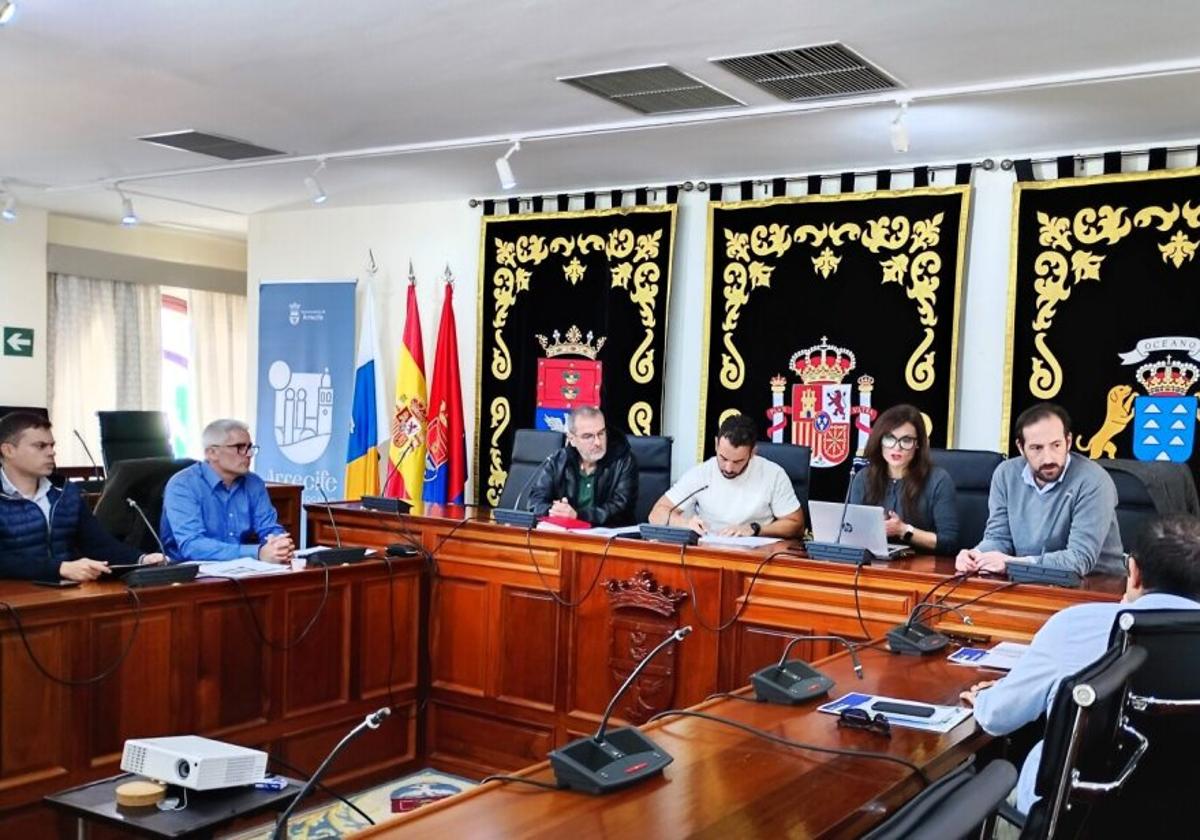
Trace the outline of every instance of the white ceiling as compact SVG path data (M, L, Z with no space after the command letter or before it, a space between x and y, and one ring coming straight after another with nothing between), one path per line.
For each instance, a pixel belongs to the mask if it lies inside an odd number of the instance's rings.
M1200 137L1200 5L1191 0L1099 0L976 2L945 0L801 2L797 0L641 0L441 0L435 3L412 0L175 0L159 4L140 0L20 0L19 16L0 32L0 170L22 202L58 212L113 221L121 214L111 181L218 164L211 158L137 142L136 136L190 128L224 134L303 156L408 144L462 145L466 148L331 163L321 177L333 207L500 194L493 163L508 137L567 133L567 139L529 139L512 159L522 195L578 188L897 166L1024 153L1169 142ZM911 152L893 154L886 129L896 109L890 101L800 114L707 61L714 57L841 40L898 78L915 101L909 112ZM308 206L302 179L315 165L308 162L126 182L143 220L241 234L248 214ZM558 82L557 76L667 62L746 102L750 117L714 120L712 111L693 124L635 130L654 122Z

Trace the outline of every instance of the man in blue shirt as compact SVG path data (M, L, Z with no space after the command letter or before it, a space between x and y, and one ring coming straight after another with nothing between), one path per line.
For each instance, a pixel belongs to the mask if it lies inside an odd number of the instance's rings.
M1030 646L1011 672L1001 680L979 682L961 695L963 700L974 707L975 718L983 729L993 735L1006 735L1035 720L1049 710L1060 682L1098 659L1108 648L1108 640L1118 611L1136 609L1200 609L1200 518L1179 515L1153 521L1144 532L1137 557L1127 556L1128 572L1124 600L1120 603L1094 603L1072 606L1052 616L1036 634ZM1027 813L1035 801L1034 788L1043 745L1039 742L1031 751L1022 768L1016 791L1018 809Z
M205 460L175 474L166 485L160 531L167 554L175 561L188 560L216 561L250 557L266 562L289 563L295 548L290 537L278 522L277 514L269 499L264 480L250 471L251 460L258 447L253 445L247 425L235 419L215 420L205 428L202 438Z

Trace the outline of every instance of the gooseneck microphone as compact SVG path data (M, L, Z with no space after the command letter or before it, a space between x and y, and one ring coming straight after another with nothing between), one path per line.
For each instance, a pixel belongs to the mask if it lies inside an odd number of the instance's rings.
M141 565L141 558L137 567L125 567L129 570L121 578L123 583L130 589L159 585L167 585L186 582L195 579L199 568L197 564L182 563L171 565L163 544L157 532L136 500L127 497L125 500L128 506L135 511L152 536L164 558L164 565Z
M125 501L129 507L135 511L142 521L153 538L165 560L166 560L166 553L165 548L156 530L152 525L140 505L132 498L127 497Z
M842 541L855 477L860 466L857 458L851 465L849 481L843 502L837 533L834 542L811 540L805 543L806 551L811 559L860 565L869 565L874 558L868 549L842 545Z
M98 491L103 484L104 479L99 466L85 440L78 429L73 429L73 434L78 440L92 466L92 479L93 485L84 489L91 491Z
M863 679L863 669L854 644L843 637L835 635L817 635L813 636L797 636L790 640L777 663L767 666L751 675L751 682L758 700L777 704L794 705L827 693L834 686L835 681L803 660L799 659L788 661L788 657L794 645L802 641L824 640L838 642L847 648L857 679Z
M311 791L319 781L324 772L345 746L367 729L376 730L391 713L390 707L383 707L366 716L364 720L343 737L317 768L309 779L289 804L276 823L271 840L283 840L286 832L287 821L300 803Z
M492 512L494 520L499 523L529 530L535 527L538 518L535 513L521 507L521 500L548 462L557 455L560 450L556 450L545 457L533 471L523 484L510 508L494 508Z
M361 562L365 557L367 548L360 546L344 546L333 513L332 505L323 487L319 483L316 488L323 501L323 505L335 536L336 548L326 548L307 555L307 562L315 566L330 566Z
M679 545L697 545L700 536L688 526L670 526L670 520L674 513L681 509L683 505L695 496L707 489L710 485L706 484L693 491L671 507L667 514L664 524L660 525L649 523L643 523L639 525L639 533L643 540L669 543Z
M670 644L680 641L692 631L691 625L674 630L641 660L610 700L595 734L578 739L547 754L559 786L593 794L604 794L626 787L660 773L674 759L634 726L625 726L607 732L608 722L618 701L652 660Z
M404 500L384 495L363 495L360 500L361 506L366 509L399 514L406 513L411 509L411 504ZM398 465L389 456L387 460L388 466L383 482L382 493L386 493L386 487L392 476L398 472Z

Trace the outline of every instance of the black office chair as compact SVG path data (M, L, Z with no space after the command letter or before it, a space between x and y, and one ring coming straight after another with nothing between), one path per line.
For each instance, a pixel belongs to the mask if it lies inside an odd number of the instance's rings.
M121 460L109 474L104 491L97 503L94 513L102 526L117 539L146 553L152 553L160 550L158 541L135 511L128 504L127 499L131 498L138 503L157 532L161 519L165 486L174 474L196 462L191 459L155 458Z
M49 420L49 414L48 409L44 407L5 405L0 405L0 419L8 414L16 412L24 412L36 414Z
M1123 711L1131 679L1147 658L1142 647L1113 645L1100 659L1063 681L1058 688L1047 720L1041 759L1034 789L1039 798L1023 821L1021 840L1105 836L1109 833L1100 816L1105 809L1093 813L1094 807L1119 791L1135 772L1149 745L1146 737L1129 723ZM1011 818L1013 811L1001 808L1001 814Z
M123 460L143 458L170 458L174 455L170 440L170 430L166 414L159 411L98 411L101 452L106 471L111 472L113 465Z
M757 442L755 448L756 454L782 467L792 484L795 493L804 513L806 528L810 523L808 507L811 470L811 447L783 443Z
M631 435L627 437L638 467L638 493L634 512L635 522L642 523L648 521L648 515L653 506L670 487L671 460L673 439L667 436L635 436Z
M1005 760L994 760L977 773L969 760L923 790L880 826L863 836L863 840L952 840L978 834L981 827L990 823L990 819L1015 785L1018 777L1017 769Z
M528 488L532 478L546 458L564 446L565 437L563 433L554 431L531 429L520 429L515 432L511 459L505 484L501 494L499 508L515 508L520 495L520 509L528 509Z
M959 546L973 547L981 541L988 518L988 502L991 480L994 471L1005 459L999 453L982 450L942 449L930 448L930 455L934 465L946 470L955 485L959 530Z
M1116 486L1118 501L1116 511L1122 542L1126 551L1136 553L1136 542L1146 521L1160 516L1175 513L1200 513L1194 479L1188 464L1168 462L1146 462L1127 459L1099 459L1095 461L1106 470ZM1158 485L1158 499L1147 483Z

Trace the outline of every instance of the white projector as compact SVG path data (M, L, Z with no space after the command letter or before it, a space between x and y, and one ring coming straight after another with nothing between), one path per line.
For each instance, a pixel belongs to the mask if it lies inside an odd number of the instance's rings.
M197 736L174 736L156 738L130 739L125 742L121 765L122 770L151 778L155 780L199 791L254 784L264 779L267 763L267 753Z

